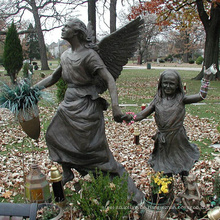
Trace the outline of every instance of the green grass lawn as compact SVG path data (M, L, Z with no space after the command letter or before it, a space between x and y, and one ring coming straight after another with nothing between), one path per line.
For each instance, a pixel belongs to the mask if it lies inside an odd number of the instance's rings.
M123 70L121 75L117 81L117 85L119 93L119 102L122 103L138 104L138 111L140 107L143 103L149 103L153 98L156 93L157 89L157 84L161 70L152 70L154 69L148 70L135 70ZM209 89L207 99L201 102L208 104L206 105L186 105L187 112L193 115L197 115L201 118L207 118L214 117L218 122L220 118L220 81L212 81ZM187 94L192 95L190 94L195 94L199 92L201 83L196 80L192 80L198 73L195 71L177 71L180 73L183 83L186 83L187 89ZM131 110L136 110L133 106Z
M117 80L117 84L119 99L119 104L137 104L137 107L124 107L124 111L132 111L136 112L140 110L140 106L144 103L145 104L149 103L153 98L156 93L159 76L162 70L149 69L141 69L137 70L131 69L124 69L120 76ZM209 89L207 98L201 103L206 103L206 105L186 105L186 111L191 114L197 116L201 118L214 118L216 122L219 122L220 116L220 81L212 81ZM199 92L201 84L199 80L191 80L199 73L195 71L185 71L181 70L177 72L179 72L181 76L183 83L186 83L187 90L187 94L195 94ZM33 84L41 80L41 73L43 72L47 76L53 72L53 70L44 71L38 70L34 71L33 78ZM9 76L5 76L5 71L1 73L0 80L4 82L10 82ZM53 61L48 61L49 65L52 69L56 68L58 64L57 60ZM56 95L56 87L55 85L48 89ZM110 103L110 98L108 92L102 94ZM17 77L22 77L22 70Z

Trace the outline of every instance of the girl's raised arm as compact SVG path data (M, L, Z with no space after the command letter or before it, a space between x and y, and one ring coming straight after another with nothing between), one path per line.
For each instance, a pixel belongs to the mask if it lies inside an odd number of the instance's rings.
M205 99L207 95L209 84L210 86L210 80L211 74L215 74L217 71L215 64L213 64L207 69L206 70L204 66L204 76L202 80L201 79L201 83L200 92L197 94L193 95L185 96L184 100L183 100L185 104L195 103L201 101Z
M153 100L148 107L147 107L143 110L137 114L134 120L135 121L140 121L145 118L147 117L154 112L155 109L154 102Z

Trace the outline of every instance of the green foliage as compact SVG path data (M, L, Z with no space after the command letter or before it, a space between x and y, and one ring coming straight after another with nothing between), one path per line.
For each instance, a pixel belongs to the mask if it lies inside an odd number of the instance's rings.
M193 60L189 60L189 64L194 64L196 62Z
M165 59L165 61L171 62L172 60L173 62L173 56L172 55L168 55Z
M37 216L37 220L47 220L55 218L59 213L59 208L53 205L49 205L51 206L46 206L42 207L39 211L38 209Z
M109 173L105 175L100 171L96 171L94 176L91 172L89 177L91 177L90 181L81 180L81 185L82 187L79 193L73 193L73 200L74 206L81 210L83 214L91 219L98 220L110 219L113 220L119 220L123 219L123 216L128 216L129 210L128 190L127 183L127 176L124 175L121 179L119 176L115 177L111 180Z
M23 76L24 78L28 78L29 64L30 63L26 62L23 64Z
M23 60L22 49L16 28L15 24L13 22L8 29L8 31L6 37L4 49L3 60L3 64L7 72L11 79L12 83L14 83L16 82L16 78L18 73L22 67L23 63Z
M154 173L151 177L150 188L151 186L151 192L154 194L160 194L162 193L167 194L169 191L169 184L171 184L173 180L173 178L163 174L163 172L156 172L158 173Z
M4 57L0 56L0 65L4 64L3 63L3 58Z
M31 33L27 34L27 40L28 52L27 50L29 57L27 57L31 60L35 59L33 58L40 59L40 52L38 38L37 34L34 32L29 32ZM28 28L28 30L33 30L34 28L32 24L30 24Z
M57 89L57 93L56 95L59 103L60 102L64 99L65 92L67 88L67 85L62 78L56 83Z
M213 188L214 195L216 195L219 200L220 198L220 176L218 172L217 172L214 177Z
M196 60L196 64L198 64L198 65L202 64L202 63L204 60L205 59L201 56L199 56Z
M17 84L11 87L10 87L6 84L2 83L2 86L0 87L1 91L0 96L0 107L9 109L13 114L17 117L20 110L24 110L24 112L30 108L37 112L37 107L36 105L42 96L46 97L45 94L47 94L39 89L41 88L36 87L32 88L31 85L30 81L26 79L21 81Z

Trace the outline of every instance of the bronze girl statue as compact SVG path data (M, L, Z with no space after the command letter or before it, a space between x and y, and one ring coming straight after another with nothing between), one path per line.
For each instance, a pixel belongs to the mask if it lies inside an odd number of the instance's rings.
M158 129L156 134L154 137L155 142L153 151L148 162L155 171L162 171L169 176L173 174L180 174L182 177L187 176L194 164L199 158L199 150L197 146L189 142L183 124L185 116L185 105L202 101L206 97L208 89L211 72L216 73L215 68L213 66L209 69L205 70L200 91L198 94L190 95L185 95L180 77L177 71L173 70L165 70L161 75L159 80L157 93L155 97L148 107L143 110L144 111L139 112L134 120L139 121L145 118L154 112L155 112L155 119Z

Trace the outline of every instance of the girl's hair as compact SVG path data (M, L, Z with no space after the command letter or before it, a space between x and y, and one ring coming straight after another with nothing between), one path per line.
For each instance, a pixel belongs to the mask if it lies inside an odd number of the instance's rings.
M178 95L180 95L184 96L184 91L182 83L181 78L178 72L174 70L169 70L171 69L167 70L166 70L161 73L158 84L158 89L157 94L158 98L162 98L163 97L162 84L162 80L165 75L169 73L173 74L176 77L177 81L177 87L176 91Z
M72 25L74 25L75 30L78 30L79 32L78 37L80 41L80 42L84 44L86 48L89 48L97 50L97 45L92 41L94 41L94 37L89 32L85 24L80 20L76 18L71 19L68 21L71 21Z

